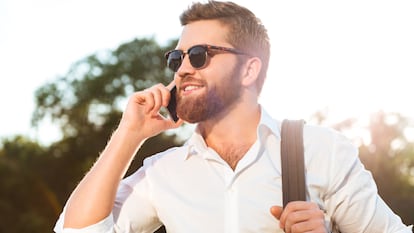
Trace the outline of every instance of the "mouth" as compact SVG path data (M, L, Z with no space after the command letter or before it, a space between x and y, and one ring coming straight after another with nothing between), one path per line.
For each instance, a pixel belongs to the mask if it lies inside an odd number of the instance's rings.
M203 87L203 85L191 83L187 83L189 84L185 84L181 85L180 89L182 94L185 95L189 95L194 93L202 89Z

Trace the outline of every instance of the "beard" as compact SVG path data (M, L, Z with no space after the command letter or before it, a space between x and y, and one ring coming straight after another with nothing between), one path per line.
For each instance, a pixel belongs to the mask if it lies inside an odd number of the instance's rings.
M229 75L221 81L221 83L210 88L204 80L197 80L201 84L208 90L195 98L184 98L179 94L177 92L177 115L182 119L190 123L196 123L217 117L233 107L236 102L240 99L242 87L240 80L240 65L236 65Z

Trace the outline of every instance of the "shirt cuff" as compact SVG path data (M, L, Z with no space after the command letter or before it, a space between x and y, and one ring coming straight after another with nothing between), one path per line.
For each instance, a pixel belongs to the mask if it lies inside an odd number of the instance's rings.
M97 223L94 224L83 228L78 229L72 228L63 228L64 217L64 214L62 213L53 230L57 233L110 233L114 232L113 227L114 225L112 213L108 216L102 220Z
M412 232L413 228L413 225L409 225L411 226L407 226L406 228L396 232L397 233L412 233L413 231Z

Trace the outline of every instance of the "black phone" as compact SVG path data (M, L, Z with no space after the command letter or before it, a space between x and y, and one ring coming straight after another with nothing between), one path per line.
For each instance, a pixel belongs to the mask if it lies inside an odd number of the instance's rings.
M167 109L171 118L172 118L174 122L177 122L179 118L178 118L176 110L176 104L177 106L176 97L176 86L174 86L170 91L170 100L168 106L167 104Z

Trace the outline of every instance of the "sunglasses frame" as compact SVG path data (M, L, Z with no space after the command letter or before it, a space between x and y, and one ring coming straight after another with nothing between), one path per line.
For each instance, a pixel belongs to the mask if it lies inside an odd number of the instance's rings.
M191 66L196 69L201 69L205 67L207 63L207 60L208 56L212 56L210 52L215 51L229 53L240 55L246 55L250 56L250 55L240 50L233 48L218 46L206 44L199 44L191 47L186 51L180 50L174 49L176 50L171 50L165 53L165 57L167 61L167 67L171 69L173 72L177 72L180 67L181 66L185 56L187 53L189 56ZM196 62L191 60L191 51L195 48L200 48L200 47L204 49L204 61L202 65L201 66L195 65L193 65L197 63ZM170 64L170 55L175 52L179 52L180 56L180 61L178 65L176 65L175 70Z

